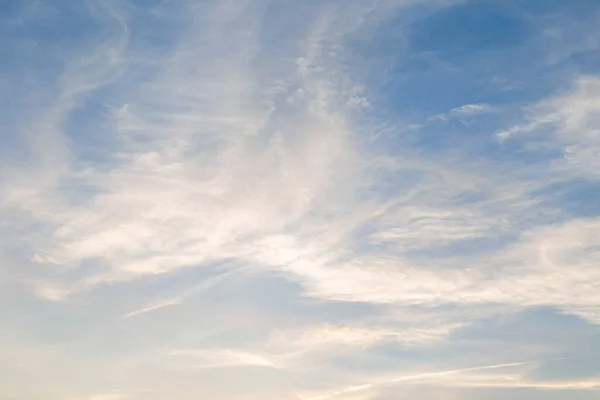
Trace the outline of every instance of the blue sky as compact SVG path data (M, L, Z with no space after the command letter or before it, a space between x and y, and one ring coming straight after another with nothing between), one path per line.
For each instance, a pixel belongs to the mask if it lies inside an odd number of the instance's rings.
M521 0L274 0L102 0L14 1L0 3L0 265L0 384L4 398L39 400L188 400L202 398L230 400L393 400L597 399L600 394L600 158L600 5L597 1Z

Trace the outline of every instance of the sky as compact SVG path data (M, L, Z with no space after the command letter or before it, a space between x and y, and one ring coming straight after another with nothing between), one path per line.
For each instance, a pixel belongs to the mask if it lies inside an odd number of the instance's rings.
M0 385L3 400L485 400L592 400L600 398L600 35L600 2L593 0L16 0L0 2Z

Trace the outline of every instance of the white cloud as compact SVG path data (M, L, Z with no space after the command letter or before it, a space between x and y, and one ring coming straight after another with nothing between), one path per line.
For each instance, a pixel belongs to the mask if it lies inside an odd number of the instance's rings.
M314 295L344 300L407 304L476 303L503 303L518 306L554 305L567 308L571 306L593 306L599 302L598 287L600 280L596 266L599 261L597 249L600 239L595 233L600 227L598 220L576 220L565 224L538 228L523 234L519 243L498 253L465 260L436 260L418 268L402 258L380 257L358 258L343 264L320 263L315 259L291 263L292 271L303 277ZM446 264L442 269L440 263Z
M596 177L600 168L600 142L598 138L600 134L600 102L599 98L600 90L600 78L591 76L577 78L571 91L542 103L542 112L547 112L547 118L553 121L557 127L557 139L564 147L565 159L576 169Z
M323 379L333 376L331 364L321 361L362 352L384 343L413 349L442 344L450 335L478 318L491 316L490 303L504 310L548 305L598 324L600 297L600 219L565 219L555 224L536 193L550 178L534 182L509 165L430 156L402 140L370 139L375 128L360 113L376 104L355 74L345 39L405 2L328 4L297 13L303 23L285 30L274 51L265 43L263 20L271 10L265 2L214 1L184 6L193 26L181 27L179 44L155 57L131 46L126 18L114 13L115 37L67 66L56 101L23 129L34 162L19 176L20 165L7 165L1 196L2 236L19 251L7 253L10 280L28 285L40 298L64 302L49 304L50 315L75 297L92 303L111 322L103 302L110 300L118 315L108 334L152 336L139 347L152 346L172 333L166 365L177 372L238 367L303 373L311 392L319 385L307 366L322 365ZM182 307L214 289L235 302L239 287L224 282L247 271L288 280L299 286L298 300L365 303L384 316L325 323L314 316L272 315L252 322L260 327L261 338L239 339L239 345L207 346L198 330L213 330L211 318L192 312L155 327L153 311L176 305ZM554 129L550 141L563 149L570 171L565 176L597 176L599 85L597 77L579 78L572 91L533 107L529 121L500 135L506 140L520 132ZM390 385L413 383L468 387L596 388L595 380L549 384L527 380L522 374L480 372L531 365L518 362L463 369L429 369L385 376L357 385L346 385L358 375L334 379L335 390L312 398L349 397ZM100 88L108 88L98 101L103 103L106 128L101 157L85 157L83 149L68 141L65 130L87 128L65 126L86 98ZM206 279L191 277L182 290L164 293L150 284L186 268L204 270L223 265L221 274ZM488 104L466 104L438 117L439 121L498 111ZM138 353L115 368L124 375L143 364ZM90 329L92 348L104 343L101 329ZM126 397L117 392L92 396L87 400L114 400ZM227 306L211 300L203 311L216 314ZM445 304L460 308L456 315L434 309ZM400 147L384 158L381 147ZM107 298L113 290L128 301ZM244 309L238 313L250 321L254 314ZM144 359L164 360L151 351Z
M420 373L421 374L408 375L392 378L384 378L374 382L360 385L351 386L347 388L341 389L325 394L319 395L315 397L311 397L310 400L323 400L332 398L336 398L350 392L370 390L383 386L406 384L414 382L426 382L430 384L443 384L450 381L454 384L461 381L461 375L467 375L467 380L469 377L469 373L490 370L509 368L520 367L532 364L532 362L518 362L514 363L501 364L451 370Z
M345 325L337 326L329 324L322 324L297 331L277 332L271 340L269 346L277 347L282 346L286 348L310 349L315 347L319 348L339 345L364 347L373 345L383 341L394 341L409 345L427 344L442 339L455 329L463 324L450 324L433 327L417 326L403 329L355 325L357 326Z
M148 305L140 309L131 312L127 314L123 317L125 319L133 317L137 315L157 310L166 307L181 304L181 301L177 299L166 299L164 300L154 301Z
M527 377L527 373L536 368L537 362L533 362L517 362L441 371L429 372L401 376L393 378L387 377L381 378L370 383L351 386L315 396L301 395L302 398L313 400L322 400L336 398L347 399L346 394L362 391L370 392L371 396L379 390L386 388L393 388L398 391L397 386L403 386L403 390L408 390L407 386L423 387L462 388L526 388L572 390L576 391L583 390L600 390L600 380L596 379L569 380L563 381L536 381Z
M600 78L593 76L579 76L574 79L569 89L552 97L543 100L527 109L527 121L521 125L514 126L498 134L500 140L506 140L518 133L526 134L536 132L546 135L540 142L559 147L563 152L568 168L576 174L584 174L596 178L599 167L597 161L600 153L598 137L600 130L600 123L598 116L600 109L598 98L600 91Z
M430 121L439 120L443 121L447 121L454 118L459 118L472 117L476 115L494 112L494 108L488 104L482 103L476 103L474 104L466 104L455 108L445 113L438 114L433 116L429 118Z
M243 351L224 349L218 349L214 350L173 350L169 352L169 356L174 358L186 368L217 368L239 366L251 366L262 367L279 368L279 366L268 358L262 355Z

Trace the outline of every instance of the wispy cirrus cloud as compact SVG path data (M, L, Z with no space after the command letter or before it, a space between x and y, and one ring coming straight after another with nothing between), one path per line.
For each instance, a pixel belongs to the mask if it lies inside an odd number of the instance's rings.
M594 71L572 71L569 62L583 66L596 47L583 45L578 56L560 51L572 37L578 8L533 10L515 2L503 7L480 2L382 0L296 4L257 0L194 3L89 1L83 6L72 4L15 8L31 28L27 36L53 47L60 56L45 67L5 67L24 84L2 83L2 96L15 95L0 173L0 270L9 334L0 347L17 356L29 348L52 349L31 366L14 370L10 359L0 364L10 380L49 374L39 385L57 398L152 398L204 396L229 399L282 398L307 393L314 398L380 398L400 384L418 388L596 390L598 372L590 361L589 376L549 382L527 375L559 351L581 359L578 342L596 346L600 296L598 215L594 210L598 139L598 79ZM527 349L536 363L515 363L486 344L487 336L469 336L488 323L503 327L525 310L552 310L533 319L563 318L575 337L562 330L560 347L529 345L526 326L495 341L499 348ZM562 21L563 32L548 33L549 21ZM18 25L10 23L10 38L20 43ZM60 28L56 21L78 21L86 24ZM517 72L505 55L523 60ZM498 89L498 82L519 84L509 91ZM77 386L64 380L71 372L80 377ZM11 393L31 393L15 384ZM572 197L556 195L557 185Z

